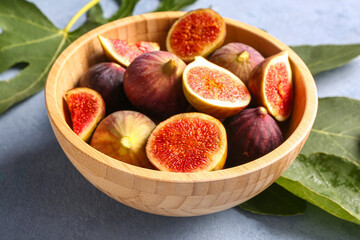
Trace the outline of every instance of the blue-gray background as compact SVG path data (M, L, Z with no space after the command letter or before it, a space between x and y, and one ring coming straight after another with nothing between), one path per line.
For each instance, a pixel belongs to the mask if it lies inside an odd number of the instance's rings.
M289 217L266 216L254 214L235 208L211 215L187 218L177 218L152 215L138 211L116 202L99 191L84 179L69 162L56 140L49 123L44 102L44 93L42 92L13 107L0 116L0 239L329 239L360 239L360 226L336 218L316 207L309 204L304 215ZM311 44L339 44L360 43L360 2L356 0L339 1L335 0L299 0L295 1L267 0L256 1L234 0L210 1L200 0L186 10L210 6L223 16L242 21L265 30L288 45ZM360 99L360 57L348 64L335 70L322 73L315 76L320 97L331 96L347 96ZM32 0L57 27L64 28L71 17L88 1L84 0L74 1ZM135 15L154 9L157 4L157 0L147 1L141 0L135 11ZM104 0L100 3L104 8L105 16L110 16L114 11L116 6L114 0ZM14 75L17 71L9 71L0 75L1 81ZM82 17L73 29L84 21Z

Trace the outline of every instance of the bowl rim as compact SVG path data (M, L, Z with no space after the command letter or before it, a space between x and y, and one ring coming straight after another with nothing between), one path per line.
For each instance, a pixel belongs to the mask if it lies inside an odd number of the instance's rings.
M56 82L63 67L65 62L75 53L77 49L99 35L104 33L112 29L124 26L131 21L138 22L146 20L177 18L181 16L186 12L180 11L163 12L149 13L123 18L100 26L84 34L72 43L58 56L49 72L46 82L44 91L45 101L49 119L53 126L71 145L91 159L107 167L120 172L134 175L145 180L153 180L172 183L173 182L179 183L210 182L230 179L251 173L274 163L280 160L292 151L296 147L300 145L304 139L306 139L310 132L316 116L318 104L317 92L315 82L310 71L298 55L286 45L276 38L262 30L234 19L223 17L226 23L245 30L257 35L261 38L265 37L273 44L281 50L288 50L291 62L296 63L301 70L306 91L306 97L304 113L298 125L293 132L279 147L267 154L251 162L234 167L215 171L198 173L179 173L167 172L143 168L125 163L110 157L93 148L87 143L82 140L73 132L64 119L62 111L58 107L56 96Z

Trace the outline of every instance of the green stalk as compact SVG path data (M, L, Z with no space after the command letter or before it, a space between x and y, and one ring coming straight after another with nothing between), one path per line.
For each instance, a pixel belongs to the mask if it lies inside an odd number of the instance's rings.
M78 19L81 16L91 8L95 5L99 3L101 1L99 0L92 0L88 3L75 14L64 29L62 30L66 33L68 33L73 25Z

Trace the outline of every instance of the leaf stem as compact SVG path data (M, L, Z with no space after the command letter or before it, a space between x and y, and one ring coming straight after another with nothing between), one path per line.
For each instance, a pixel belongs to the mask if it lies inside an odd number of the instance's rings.
M92 0L88 3L77 12L72 18L64 29L63 31L67 33L68 33L71 28L73 25L78 19L78 18L86 12L95 5L99 3L101 1L99 0Z

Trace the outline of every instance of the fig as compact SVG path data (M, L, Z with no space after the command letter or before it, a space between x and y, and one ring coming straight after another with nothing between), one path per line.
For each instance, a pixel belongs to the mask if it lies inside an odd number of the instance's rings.
M229 148L229 152L227 162L227 166L230 167L246 163L263 156L278 147L283 141L283 135L276 121L269 115L264 107L258 107L256 108L249 108L232 117L225 120L224 123L227 133Z
M133 105L140 111L152 117L162 119L181 112L185 112L189 105L186 100L183 94L181 84L181 77L186 65L183 61L174 54L164 51L155 51L153 52L145 53L135 59L125 71L124 80L124 86L125 94Z
M189 12L180 18L173 24L168 33L166 40L166 47L168 51L175 54L187 63L193 60L195 56L201 56L206 57L216 49L221 46L225 39L226 33L225 23L222 17L216 12L210 9L198 9Z
M195 60L186 67L183 74L183 90L186 98L193 107L199 111L213 116L217 118L226 118L239 112L249 104L251 99L250 93L245 85L239 78L229 71L210 62L200 56L195 58Z
M111 157L126 163L141 167L152 168L152 166L146 156L145 147L146 142L150 134L156 125L153 121L143 114L135 111L129 111L125 110L115 112L109 115L101 121L99 125L96 129L91 140L90 145L99 151Z
M105 102L107 115L115 111L126 109L130 108L130 103L127 98L124 91L123 86L123 78L125 70L124 68L117 64L112 62L103 62L94 65L87 70L80 80L79 87L87 87L93 89L99 93L102 97Z
M146 153L151 163L159 170L173 172L184 172L188 173L199 172L203 172L222 169L226 160L227 150L226 130L220 121L206 114L200 113L184 113L175 115L160 123L149 136L146 146Z
M100 121L104 118L105 114L105 103L100 94L94 90L87 88L78 87L67 91L64 97L68 107L70 113L73 131L83 140L87 142L90 138L95 129Z
M216 50L210 57L208 60L222 67L227 69L233 73L238 76L246 85L250 74L253 68L259 63L265 59L258 51L251 47L243 43L233 42L234 43L229 43Z
M99 35L97 35L106 56L112 61L116 62L126 67L129 66L132 61L137 57L144 53L152 51L156 51L160 50L159 44L155 42L142 41L135 43L124 40L118 39L109 39Z
M268 57L256 66L251 73L248 82L248 87L256 103L260 106L264 106L271 115L277 120L281 122L287 120L290 115L292 110L293 100L292 72L288 58L288 51L283 51L278 54Z

